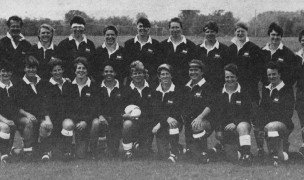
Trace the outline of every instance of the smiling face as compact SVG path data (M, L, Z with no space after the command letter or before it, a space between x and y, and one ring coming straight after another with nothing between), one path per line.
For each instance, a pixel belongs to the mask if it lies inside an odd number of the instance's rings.
M139 22L137 25L137 31L138 35L143 36L149 36L150 30L150 28L148 27L144 27L143 23Z
M110 82L115 80L115 78L116 74L112 66L107 65L107 67L106 65L103 72L103 76L105 80L106 81Z
M32 66L26 65L24 71L25 71L25 75L28 79L33 78L36 76L37 72L37 66Z
M202 70L198 67L190 67L189 70L189 75L192 81L198 81L202 79L203 74Z
M39 38L41 42L45 42L46 43L51 42L52 38L53 35L51 31L45 28L42 28L40 29Z
M105 33L105 41L107 45L111 45L116 44L116 40L117 36L113 30L107 30Z
M54 66L51 72L52 76L55 81L60 81L62 79L64 71L60 65L55 65L57 66Z
M217 35L216 31L209 29L208 28L205 32L205 36L208 41L215 41L216 39L216 33Z
M277 69L269 69L268 67L267 72L267 76L269 81L272 85L274 87L278 85L281 81L281 76Z
M145 75L143 71L136 70L132 72L131 77L133 82L138 83L143 83L145 80Z
M163 84L171 84L172 80L172 78L171 74L168 70L162 69L164 70L161 70L159 75L159 79L162 85Z
M281 39L282 39L281 35L277 34L279 33L277 32L273 30L272 30L269 35L270 39L270 43L274 45L279 45L281 43Z
M11 79L13 73L11 72L13 71L9 71L5 69L1 69L0 72L0 81L3 82L9 82Z
M79 79L83 78L86 78L88 74L88 71L84 64L80 63L78 63L75 71L76 77L77 78L81 78Z
M176 22L172 22L171 21L169 30L171 35L171 36L175 38L179 38L180 37L182 33L182 29L180 23Z
M74 25L73 28L71 28L73 35L75 38L81 38L83 36L85 29L84 27L76 25Z
M226 85L230 86L234 86L236 85L238 81L237 81L238 79L236 75L229 71L225 70L225 81Z
M9 33L12 37L17 36L19 36L21 32L21 22L13 20L10 20Z
M235 35L237 39L241 42L245 42L248 34L248 32L244 29L240 27L235 30Z

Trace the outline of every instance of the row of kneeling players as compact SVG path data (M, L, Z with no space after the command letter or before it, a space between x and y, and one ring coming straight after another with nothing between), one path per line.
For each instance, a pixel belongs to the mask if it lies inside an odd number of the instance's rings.
M225 81L221 90L217 90L204 78L205 66L200 60L193 59L188 63L189 82L183 86L175 86L172 82L173 68L167 64L160 65L157 69L158 85L154 87L150 86L146 80L148 73L142 62L138 61L132 62L130 66L130 83L126 86L122 86L116 78L116 66L111 62L105 62L102 69L103 81L98 84L89 78L87 58L79 57L74 60L74 71L76 78L72 80L63 77L64 70L61 59L52 58L48 64L51 77L48 81L42 79L36 74L40 67L36 58L30 56L25 59L24 77L13 84L11 80L12 74L12 67L9 63L1 62L0 73L0 94L2 102L0 106L0 143L1 163L7 163L15 154L27 161L38 159L47 161L56 156L66 160L74 158L84 158L89 154L94 159L98 159L101 154L111 157L118 157L120 144L122 145L124 159L132 159L137 157L148 158L154 156L152 149L153 139L155 135L158 152L156 157L176 163L181 157L201 163L206 163L218 154L224 153L229 161L238 160L243 164L250 165L252 161L250 131L253 123L259 134L265 134L265 138L260 140L262 144L266 140L269 154L272 163L276 166L281 162L288 159L288 138L294 127L291 118L293 114L294 98L293 90L281 78L281 68L279 63L271 62L267 65L267 75L270 83L261 89L259 106L256 111L252 111L252 103L249 89L242 88L238 80L239 74L238 67L234 64L229 64L224 67ZM21 150L13 147L14 136L17 129L20 133L23 141L23 146ZM208 148L207 140L214 130L218 144L213 148ZM179 137L183 127L186 145L183 149L179 143ZM261 158L265 152L260 149L258 154Z

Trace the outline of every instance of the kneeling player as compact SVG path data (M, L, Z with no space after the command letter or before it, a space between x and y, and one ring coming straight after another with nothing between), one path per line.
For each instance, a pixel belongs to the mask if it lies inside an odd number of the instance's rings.
M157 72L158 77L160 81L159 85L153 93L152 97L155 103L153 103L155 110L154 118L159 122L152 130L156 135L158 152L160 158L165 158L174 163L175 163L179 154L179 130L181 127L182 123L180 118L182 94L178 87L175 86L172 82L172 67L167 64L163 64L158 67ZM169 145L172 147L169 149Z
M19 117L16 124L18 129L21 133L24 143L24 148L23 148L25 160L32 160L33 156L33 149L38 150L42 153L42 160L48 160L50 157L50 151L51 145L49 142L49 137L53 128L52 123L45 106L45 97L46 93L47 81L43 81L36 73L39 65L37 59L32 56L30 56L25 59L25 74L21 81L17 85L16 99L19 109ZM40 142L40 144L37 143Z
M94 155L97 154L96 149L96 145L99 135L100 128L102 123L105 119L100 115L99 117L99 110L100 106L98 102L98 89L97 84L91 81L88 75L88 62L86 58L83 57L79 57L75 59L74 65L76 78L73 80L70 94L71 94L70 107L71 111L70 118L72 119L65 119L62 124L63 128L61 132L66 137L65 139L70 142L68 144L70 147L73 133L75 130L75 140L76 146L75 153L76 157L81 158L85 158L88 147L88 144L90 144L90 148L93 153L93 158L95 159Z
M0 97L1 101L0 106L0 143L1 163L3 163L4 164L8 162L10 157L9 154L11 148L13 143L15 131L16 127L15 128L16 115L18 111L15 101L15 94L16 92L11 81L12 73L12 66L4 62L0 64Z
M186 85L184 93L184 106L182 116L184 120L185 124L185 131L186 143L187 147L195 160L198 160L198 162L207 163L209 162L209 158L207 152L207 139L210 135L212 131L211 117L210 115L212 103L213 94L211 85L203 78L204 70L204 64L199 60L192 60L189 64L189 75L191 79Z
M149 85L146 80L147 75L147 71L144 66L142 62L138 61L133 61L130 66L131 76L132 80L130 84L123 92L123 96L125 107L128 105L134 105L138 106L141 110L141 115L139 118L135 118L131 115L126 112L123 116L124 120L123 125L123 129L122 133L123 137L122 143L125 154L125 158L128 159L132 158L135 147L136 147L138 154L144 157L149 157L152 153L152 147L153 135L152 131L153 127L157 124L154 121L152 110L152 89Z
M280 160L287 160L288 156L287 152L288 152L287 146L283 146L283 141L288 142L288 138L294 127L294 125L291 119L293 115L294 97L292 88L285 85L285 84L281 79L281 69L280 65L274 62L270 62L267 66L267 74L270 84L264 87L262 91L262 98L260 107L261 109L261 118L259 123L261 127L264 127L268 149L273 161L273 165L276 166L279 164Z
M219 113L218 122L216 133L216 137L221 143L224 147L226 154L227 160L235 161L239 151L241 155L240 159L242 163L246 165L250 165L251 161L251 155L250 151L251 145L250 128L251 130L250 121L250 107L251 103L250 98L248 92L244 91L238 82L238 69L236 65L232 64L227 64L224 69L225 77L225 83L218 101L220 109ZM236 147L237 148L231 147L231 145Z

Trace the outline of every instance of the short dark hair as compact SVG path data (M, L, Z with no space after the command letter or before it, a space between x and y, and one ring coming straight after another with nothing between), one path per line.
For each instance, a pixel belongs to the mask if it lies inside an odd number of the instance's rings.
M103 72L106 66L111 66L113 68L114 72L118 72L116 71L116 67L115 64L111 61L107 60L109 61L105 61L102 65L102 70Z
M304 35L304 30L302 30L299 34L298 40L299 40L300 43L301 41L301 40Z
M77 57L74 61L74 72L76 69L78 64L80 63L84 65L89 72L89 65L88 61L86 57Z
M235 24L235 29L234 27L235 32L238 28L242 28L246 30L247 31L248 31L248 27L246 23L240 22L239 22Z
M82 24L85 26L86 24L85 20L83 20L85 19L80 16L74 16L72 20L70 21L70 25L71 27L73 23Z
M137 24L142 23L144 27L146 27L150 28L151 26L150 22L147 18L143 17L141 17L137 20Z
M282 27L277 24L278 23L272 22L268 28L267 35L268 33L268 37L272 31L274 31L278 33L278 36L279 34L282 38L283 34L283 30Z
M115 35L118 35L118 31L116 27L112 25L108 25L110 26L106 26L103 31L104 36L108 30L113 30L115 33Z
M231 63L229 64L224 67L224 71L229 71L230 72L238 77L238 66L235 64Z
M205 25L203 29L204 33L207 29L210 29L216 32L217 34L219 29L217 23L213 21L208 21L206 25Z
M37 67L38 69L39 65L39 61L33 56L28 56L26 57L24 63L25 61L25 68L26 66L33 67Z
M9 18L6 23L9 28L11 24L10 20L11 22L11 20L15 21L20 22L20 26L22 27L23 26L23 22L21 18L18 16L13 16L9 17Z
M266 66L266 70L269 69L276 70L274 69L278 70L278 73L281 74L282 69L280 64L277 62L271 61L269 62L268 62Z
M58 65L59 67L60 65L63 70L63 61L61 59L52 57L48 63L49 71L52 71L54 67Z
M177 17L172 18L169 22L169 29L171 27L171 23L174 22L179 23L181 27L182 28L183 28L181 19Z
M9 72L13 72L14 68L12 64L12 63L4 61L1 61L0 64L0 70L4 69L5 70Z

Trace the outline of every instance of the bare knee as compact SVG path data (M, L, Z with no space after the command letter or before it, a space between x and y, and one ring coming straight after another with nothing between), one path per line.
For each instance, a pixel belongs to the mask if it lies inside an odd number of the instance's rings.
M61 134L65 136L73 136L74 132L73 134L74 128L75 126L73 121L70 119L65 119L62 123L62 129Z
M49 121L45 121L41 122L39 130L39 133L40 137L46 137L50 136L53 129L53 124Z
M249 123L247 122L242 122L238 124L237 127L237 131L239 134L240 135L246 135L250 134L250 131L251 127Z
M125 120L123 124L123 128L126 129L128 129L132 127L133 123L133 122L129 120Z
M96 118L96 119L93 120L92 125L92 129L97 128L99 128L101 125L101 121L100 120Z
M10 137L10 129L8 125L4 123L0 122L0 138L5 139L9 139Z

